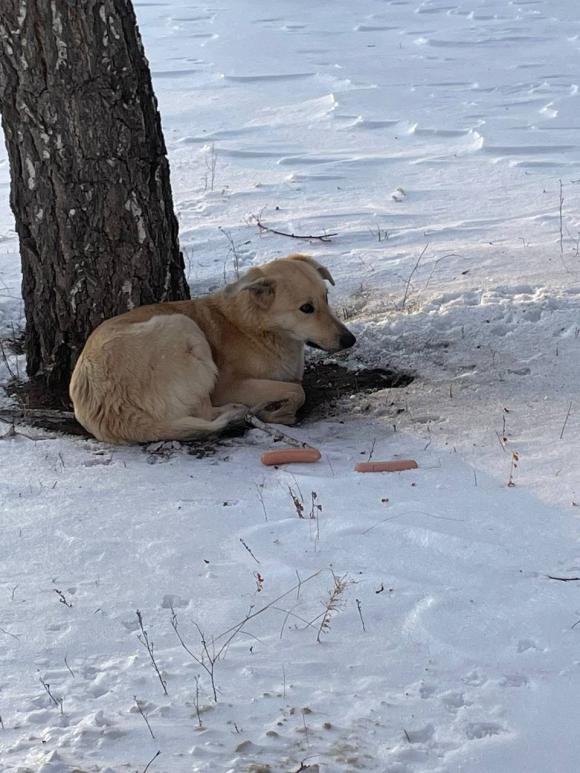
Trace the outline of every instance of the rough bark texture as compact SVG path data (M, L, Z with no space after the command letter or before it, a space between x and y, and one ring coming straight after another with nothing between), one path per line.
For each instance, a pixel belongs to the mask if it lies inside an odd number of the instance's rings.
M104 319L144 303L189 297L173 208L165 146L150 76L130 0L0 0L0 107L11 169L11 201L20 242L26 322L27 367L30 377L41 377L51 389L65 386L75 361L89 333Z

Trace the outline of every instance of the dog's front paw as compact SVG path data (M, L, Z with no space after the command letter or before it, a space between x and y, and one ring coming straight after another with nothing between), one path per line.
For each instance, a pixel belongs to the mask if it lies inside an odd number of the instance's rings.
M275 423L287 425L293 425L296 421L296 413L294 407L293 401L287 400L280 400L271 402L263 406L256 414L259 419L268 423Z

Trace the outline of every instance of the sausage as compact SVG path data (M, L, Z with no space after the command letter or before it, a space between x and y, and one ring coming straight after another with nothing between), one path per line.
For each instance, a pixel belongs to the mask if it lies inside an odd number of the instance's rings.
M321 454L319 450L315 448L285 448L278 450L274 450L268 451L262 454L261 459L262 464L269 466L276 465L280 465L292 463L311 463L316 462L321 458Z
M355 471L362 473L375 472L396 472L418 468L418 463L414 460L392 460L390 461L375 461L359 463L355 466Z

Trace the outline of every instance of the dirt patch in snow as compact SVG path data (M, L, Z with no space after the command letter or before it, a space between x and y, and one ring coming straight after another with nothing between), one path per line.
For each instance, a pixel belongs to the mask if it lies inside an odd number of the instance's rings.
M413 381L412 374L381 368L363 368L355 370L349 369L336 362L328 363L312 363L306 367L303 383L306 394L306 401L299 414L300 421L305 422L349 412L347 399L355 395L363 395L389 388L403 388Z

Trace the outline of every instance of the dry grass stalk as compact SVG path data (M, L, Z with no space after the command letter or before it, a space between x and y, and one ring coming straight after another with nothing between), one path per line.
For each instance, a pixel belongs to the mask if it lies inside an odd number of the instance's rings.
M343 601L342 597L349 583L348 575L338 576L333 572L332 573L334 584L333 588L329 592L328 599L323 603L324 607L324 613L318 630L317 641L319 644L322 634L329 633L331 626L331 621L332 617L343 605Z

